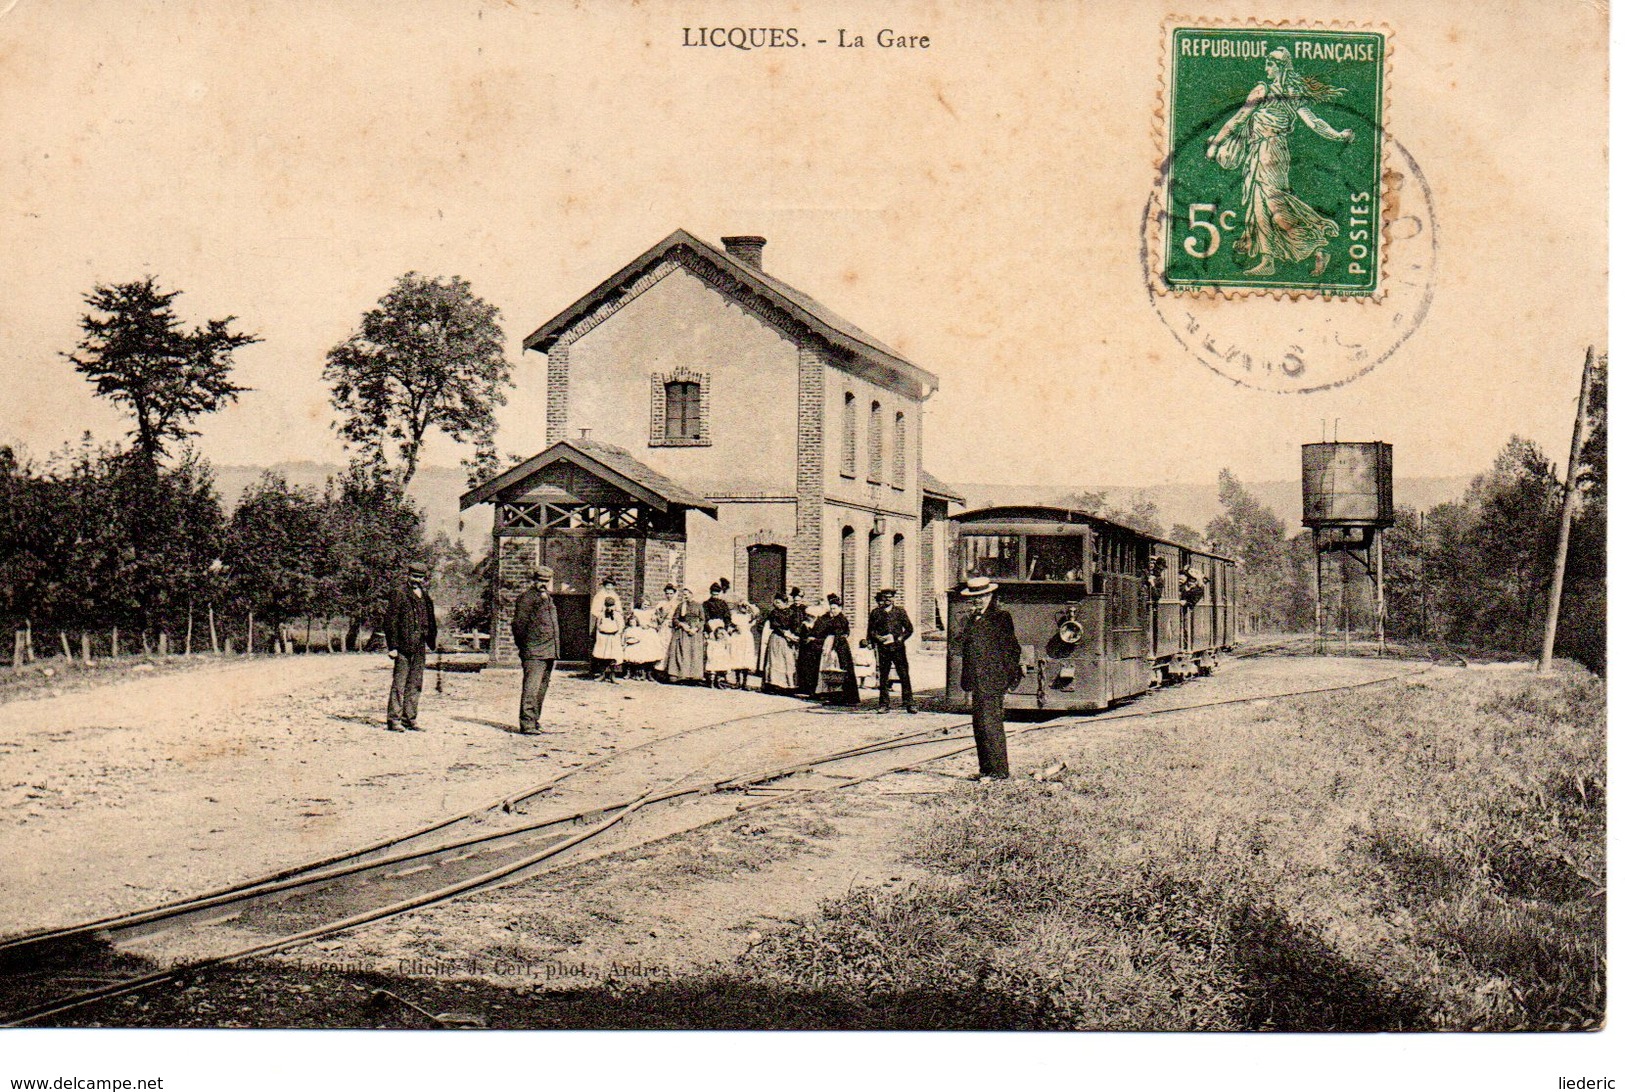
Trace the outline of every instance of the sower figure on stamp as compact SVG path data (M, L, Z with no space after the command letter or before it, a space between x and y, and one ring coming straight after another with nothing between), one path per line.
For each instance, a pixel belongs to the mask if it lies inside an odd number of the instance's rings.
M1314 257L1313 276L1324 273L1329 257L1329 240L1338 236L1338 226L1295 195L1290 182L1291 153L1288 139L1299 121L1325 140L1349 144L1356 138L1352 130L1336 130L1314 112L1313 105L1339 97L1345 92L1298 73L1286 48L1276 48L1265 59L1266 80L1255 87L1244 104L1209 141L1206 155L1225 168L1243 170L1242 202L1245 229L1233 246L1238 258L1252 257L1258 263L1246 271L1250 275L1275 275L1277 261L1295 262Z
M539 720L554 664L559 654L559 631L556 607L550 595L552 571L543 566L531 572L530 587L516 599L512 623L512 634L521 660L522 678L519 724L520 734L540 734Z
M384 623L384 629L389 658L393 661L392 680L387 709L387 726L389 731L418 731L417 718L427 653L437 645L437 626L434 606L426 587L429 571L428 565L414 561L408 568L406 581L392 591Z
M972 608L958 637L962 661L961 687L972 695L973 727L980 774L983 779L1002 779L1010 777L1004 728L1004 695L1022 679L1020 645L1016 637L1011 614L993 601L998 585L983 577L972 577L959 592Z
M895 669L901 688L903 705L908 714L918 713L914 701L906 642L913 634L914 627L906 611L895 604L895 590L883 589L876 593L876 606L870 613L866 637L868 643L875 652L880 711L888 711L891 673Z

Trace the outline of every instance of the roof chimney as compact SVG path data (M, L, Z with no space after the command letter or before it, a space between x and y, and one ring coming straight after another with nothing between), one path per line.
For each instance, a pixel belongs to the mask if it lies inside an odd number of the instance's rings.
M729 256L759 271L763 270L762 253L767 241L762 236L732 236L722 238L722 242Z

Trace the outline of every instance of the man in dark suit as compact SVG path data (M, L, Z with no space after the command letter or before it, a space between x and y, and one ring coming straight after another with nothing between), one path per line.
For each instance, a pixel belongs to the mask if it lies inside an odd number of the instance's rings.
M906 642L914 633L914 627L906 611L895 604L895 590L883 589L876 593L876 607L870 612L866 640L875 653L879 692L879 708L883 712L888 710L891 675L894 667L901 687L903 704L907 714L917 713L913 696Z
M973 730L982 780L1009 778L1006 740L1003 723L1005 694L1022 679L1020 645L1017 640L1011 615L993 600L998 585L983 577L972 577L959 593L972 608L958 637L962 663L961 686L972 696Z
M384 629L389 658L393 661L392 681L387 710L387 726L389 731L418 731L417 717L427 652L437 646L437 627L434 604L427 591L428 565L414 561L408 569L406 582L396 587L391 594L384 623Z
M521 734L540 734L539 720L554 664L559 655L559 631L556 607L550 595L552 571L544 566L530 573L530 587L516 599L511 626L522 667L522 680L519 725Z

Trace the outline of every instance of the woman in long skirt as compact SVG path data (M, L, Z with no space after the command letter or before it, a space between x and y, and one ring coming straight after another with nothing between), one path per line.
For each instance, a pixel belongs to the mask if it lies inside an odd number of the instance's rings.
M690 682L703 680L705 676L705 649L704 616L699 604L695 602L692 593L686 589L679 593L678 603L672 618L672 627L664 669L671 682Z
M804 602L799 587L791 590L791 610L795 616L795 630L799 639L796 645L797 652L796 687L797 692L809 698L815 697L818 690L821 642L812 635L817 621Z
M678 589L672 584L667 584L664 589L663 598L655 607L653 612L654 626L659 632L658 644L661 653L653 665L653 673L663 680L666 674L665 666L672 635L674 631L673 622L679 603Z
M849 641L850 623L843 611L840 596L832 593L828 597L828 609L816 622L813 629L813 639L821 648L819 696L831 705L854 705L860 702L852 653Z
M789 693L795 690L796 657L795 649L800 640L797 630L797 617L790 607L786 595L775 596L773 608L766 617L763 629L763 650L761 660L761 669L764 692Z

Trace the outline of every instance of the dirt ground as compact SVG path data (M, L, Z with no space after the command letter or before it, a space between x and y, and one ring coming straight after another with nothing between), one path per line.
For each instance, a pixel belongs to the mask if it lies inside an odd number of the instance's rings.
M382 655L318 655L205 661L185 671L134 668L100 685L75 690L75 681L0 705L0 871L8 897L0 907L0 933L64 924L140 907L342 851L484 804L637 746L723 720L800 710L818 735L843 722L792 698L647 683L604 684L556 673L539 738L516 734L518 672L445 673L438 692L431 671L423 697L420 733L388 733L381 722L390 664ZM695 767L722 759L696 742L680 758Z
M865 710L839 713L779 697L642 683L615 686L557 675L540 738L512 732L517 672L445 675L443 693L426 686L421 733L386 734L380 720L388 663L382 656L312 656L229 661L178 674L137 675L99 688L0 704L0 797L6 804L0 875L9 897L0 909L0 931L13 932L115 913L337 852L474 807L579 768L580 777L526 808L536 818L623 798L683 773L716 777L965 718L940 712L907 717ZM960 756L918 771L779 804L752 798L710 812L699 830L673 810L672 835L514 885L367 927L275 957L266 973L336 972L349 978L387 976L400 989L442 990L454 983L535 995L632 982L669 982L729 965L774 928L853 888L907 885L925 878L906 858L909 838L935 794L973 790L974 757ZM1262 658L1228 663L1218 676L1145 696L1127 710L1138 713L1218 701L1269 701L1269 694L1385 677L1420 666L1368 660ZM1149 722L1110 714L1012 725L1011 761L1019 777L1041 769L1058 754L1097 751L1108 761L1111 741ZM199 1009L200 1021L295 1026L304 991L284 1006L263 993L249 1015ZM940 657L920 664L922 681L942 682Z

